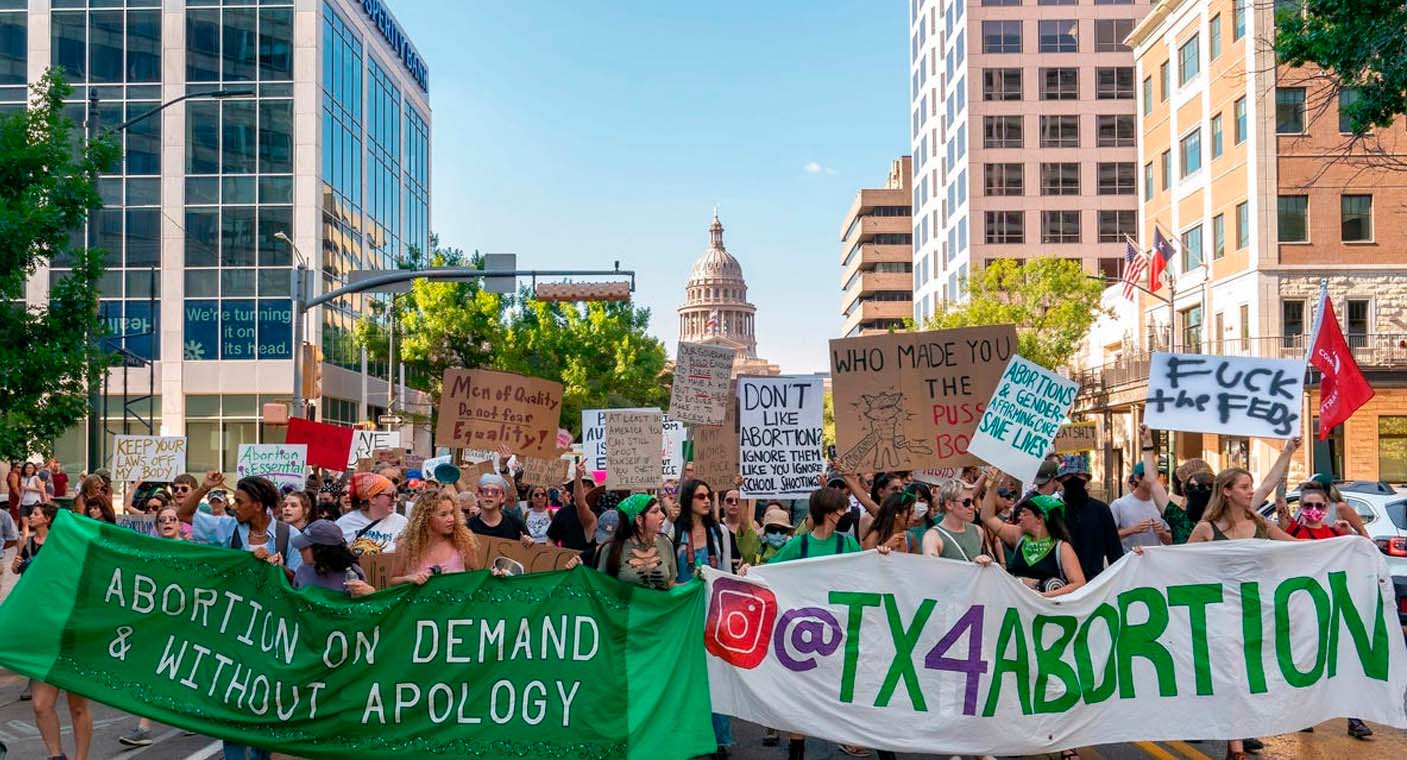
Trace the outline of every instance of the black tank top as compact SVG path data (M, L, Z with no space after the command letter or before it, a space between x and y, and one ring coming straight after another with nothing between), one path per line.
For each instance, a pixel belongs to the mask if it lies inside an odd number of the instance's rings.
M1033 578L1042 584L1051 579L1065 580L1060 564L1059 557L1063 542L1057 540L1049 552L1033 565L1028 565L1020 546L1027 540L1024 535L1017 546L1009 563L1009 572L1014 576Z

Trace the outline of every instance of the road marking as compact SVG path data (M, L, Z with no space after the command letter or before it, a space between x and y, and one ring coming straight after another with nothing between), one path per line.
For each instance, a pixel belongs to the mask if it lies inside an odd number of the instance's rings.
M222 751L222 742L217 740L200 750L187 756L182 760L207 760Z
M1144 741L1136 742L1137 746L1151 756L1160 760L1180 760L1177 756L1172 754L1153 742Z
M1183 741L1168 741L1167 744L1181 753L1191 760L1212 760L1211 757L1205 754Z
M182 733L181 729L171 729L155 737L150 745L136 749L124 756L129 759L138 756L156 747L165 741Z

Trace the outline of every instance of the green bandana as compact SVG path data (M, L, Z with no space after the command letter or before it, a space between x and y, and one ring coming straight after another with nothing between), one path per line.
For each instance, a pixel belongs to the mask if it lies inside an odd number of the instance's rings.
M1043 539L1035 539L1027 535L1021 543L1021 552L1028 567L1032 567L1042 560L1054 547L1056 539L1051 535Z
M629 519L633 520L645 511L655 501L655 497L645 494L633 494L622 501L617 505L617 509L624 513Z
M1052 496L1041 495L1030 498L1030 505L1039 511L1044 519L1048 520L1050 516L1053 512L1058 512L1063 515L1065 505L1063 501Z

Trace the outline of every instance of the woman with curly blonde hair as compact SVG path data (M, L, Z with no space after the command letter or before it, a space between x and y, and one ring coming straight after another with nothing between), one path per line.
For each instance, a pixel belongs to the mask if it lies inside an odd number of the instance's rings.
M403 532L395 554L400 555L398 566L403 574L390 578L391 585L407 583L423 584L433 575L479 569L478 544L474 535L469 530L453 495L443 492L422 493L415 501L409 521Z

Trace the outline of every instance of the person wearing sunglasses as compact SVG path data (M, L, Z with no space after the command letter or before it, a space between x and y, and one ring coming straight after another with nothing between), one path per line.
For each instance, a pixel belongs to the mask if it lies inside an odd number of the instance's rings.
M982 526L974 524L977 512L974 497L974 488L959 480L951 479L945 481L939 488L938 497L942 519L924 534L921 553L925 556L939 557L986 566L992 564L994 558L985 551ZM979 476L978 488L985 484L986 474Z
M755 562L762 551L761 530L753 518L755 507L755 501L750 499L743 500L740 489L742 478L738 476L735 487L725 490L721 499L722 525L731 535L737 550L734 554L734 571L740 562Z
M550 505L548 490L545 486L532 486L528 491L528 508L523 514L524 523L534 543L543 544L547 543L547 533L557 510Z
M680 490L681 509L673 542L679 583L684 583L693 578L700 568L705 565L730 573L735 572L736 564L733 559L737 554L733 534L721 528L716 520L711 488L705 481L689 480L683 483Z
M479 479L477 497L480 513L471 520L468 526L470 530L476 534L521 541L526 546L530 546L535 542L521 518L505 510L504 505L510 490L510 485L502 476L492 473L484 473Z
M408 518L394 511L397 486L389 479L376 473L354 473L349 488L356 509L338 519L335 524L343 531L345 541L352 552L357 556L394 552L399 537L408 523Z

